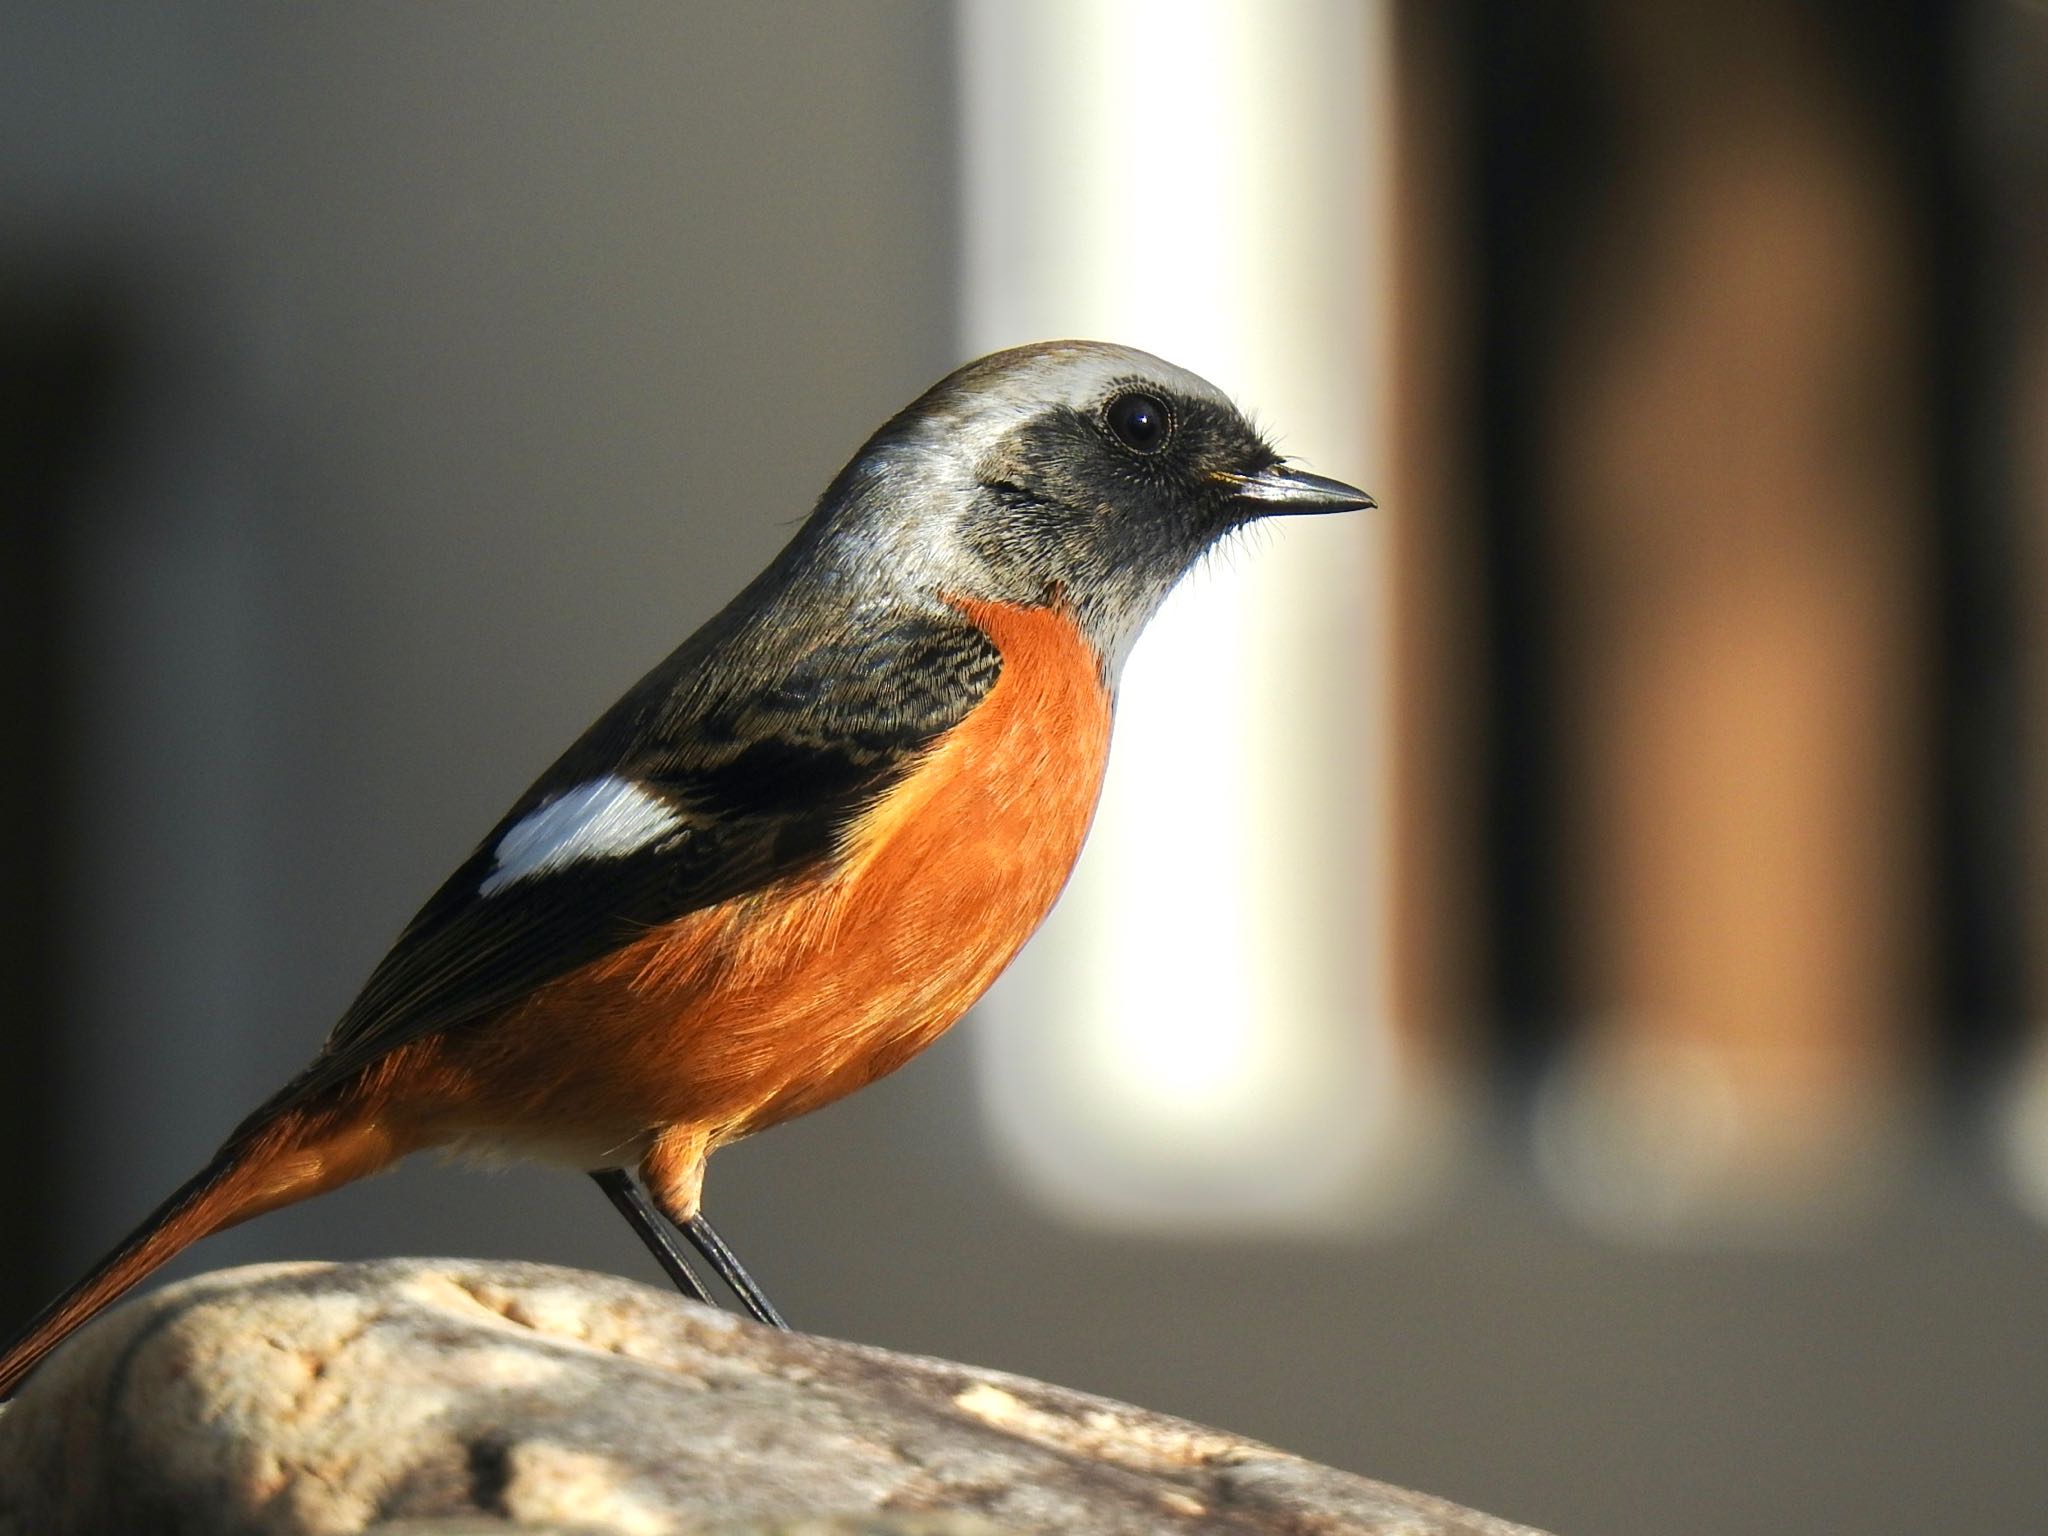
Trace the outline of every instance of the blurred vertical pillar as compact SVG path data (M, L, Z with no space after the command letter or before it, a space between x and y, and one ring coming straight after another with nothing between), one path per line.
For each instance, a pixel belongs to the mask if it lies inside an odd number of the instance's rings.
M2014 1197L2038 1220L2048 1224L2048 103L2040 88L2048 73L2048 12L2036 7L1990 5L1978 8L1972 33L1971 120L1991 199L1992 293L2004 389L1993 431L2012 498L2018 623L2014 652L2023 717L2016 765L2018 826L2010 829L2021 850L2025 971L2022 984L2028 1038L2010 1067L1998 1130Z
M984 1102L1006 1161L1049 1206L1089 1220L1168 1227L1343 1227L1414 1199L1437 1149L1432 1044L1395 1017L1387 978L1386 523L1370 517L1295 521L1251 536L1260 548L1195 575L1168 604L1128 664L1104 804L1073 884L1045 931L993 994L982 1034ZM1216 379L1278 428L1284 452L1373 486L1383 461L1388 53L1386 8L1320 1L967 4L961 24L965 353L1061 334L1101 336L1143 346Z
M2028 973L2025 982L2030 1040L2019 1061L2004 1129L2009 1170L2017 1197L2036 1219L2048 1224L2048 222L2035 216L2024 258L2030 289L2021 310L2015 390L2007 403L2013 442L2019 447L2018 502L2025 531L2021 646L2026 700L2022 789L2023 822L2016 830L2025 850ZM2035 162L2033 210L2048 207L2048 153ZM2038 48L2035 55L2048 64L2048 48ZM2036 151L2048 150L2048 135L2043 135Z
M82 732L76 709L82 631L79 567L100 509L93 500L128 358L119 303L107 285L72 275L67 260L9 260L0 271L0 510L0 703L7 729L0 857L0 1170L0 1333L40 1306L63 1277L64 1175L50 1159L66 1142L65 1115L50 1084L62 1079L63 1043L81 1011L65 977L78 959L68 931L82 896L71 877L78 827Z
M1908 1061L1906 1027L1926 1006L1915 892L1923 873L1923 601L1915 568L1918 510L1929 498L1911 223L1896 171L1850 89L1847 64L1806 8L1788 3L1638 5L1612 0L1587 12L1609 83L1611 181L1588 206L1583 265L1557 333L1548 412L1569 880L1579 921L1569 959L1589 1021L1539 1107L1539 1147L1564 1196L1585 1214L1628 1230L1759 1228L1804 1219L1867 1186Z
M1486 1000L1487 961L1477 894L1481 684L1475 655L1476 585L1472 531L1474 494L1465 409L1474 385L1467 193L1471 183L1466 125L1470 114L1455 17L1449 8L1425 0L1394 7L1392 36L1393 78L1392 294L1387 324L1391 376L1399 383L1388 395L1388 465L1381 498L1390 536L1390 991L1393 1015L1450 1068L1467 1058Z

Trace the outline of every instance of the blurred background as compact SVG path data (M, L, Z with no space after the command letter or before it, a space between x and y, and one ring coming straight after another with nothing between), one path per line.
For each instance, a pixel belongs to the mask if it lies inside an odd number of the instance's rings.
M1381 515L1267 529L1191 582L1130 663L1108 803L1067 903L977 1015L892 1080L716 1160L706 1206L801 1327L1021 1371L1195 1418L1564 1533L2028 1530L2048 1519L2048 633L2048 8L2029 0L1882 5L1710 0L662 6L57 6L0 11L0 589L9 809L0 820L0 1329L11 1329L126 1229L309 1054L408 915L564 742L763 564L869 429L965 357L1049 334L1107 334L1209 373L1314 468L1368 485ZM426 1162L209 1241L169 1273L265 1259L457 1252L656 1273L587 1180L540 1168L488 1176Z

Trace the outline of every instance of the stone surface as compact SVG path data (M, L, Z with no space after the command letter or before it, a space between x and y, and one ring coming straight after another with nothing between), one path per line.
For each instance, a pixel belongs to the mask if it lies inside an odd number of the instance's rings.
M13 1536L144 1530L160 1536L374 1532L381 1536L458 1536L509 1531L604 1536L697 1532L734 1536L989 1536L993 1533L1287 1532L1305 1535L1511 1536L1526 1529L1301 1460L1227 1434L1020 1378L763 1328L629 1281L533 1265L396 1259L372 1264L268 1266L201 1276L122 1309L60 1350L0 1418L0 1533Z

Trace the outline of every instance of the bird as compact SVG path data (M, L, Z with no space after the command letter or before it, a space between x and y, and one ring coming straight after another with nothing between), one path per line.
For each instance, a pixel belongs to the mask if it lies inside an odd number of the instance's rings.
M1132 644L1174 585L1224 538L1265 517L1371 509L1369 494L1294 465L1217 386L1141 350L1070 339L1011 348L959 367L880 427L838 474L768 568L621 697L532 784L407 924L307 1066L242 1121L209 1161L0 1353L1 1400L68 1336L193 1241L266 1212L329 1191L426 1149L563 1163L594 1178L682 1292L710 1299L674 1234L680 1233L757 1321L788 1325L702 1211L706 1159L721 1146L832 1102L903 1065L958 1020L1004 969L1053 906L1082 847L1103 781L1118 683Z

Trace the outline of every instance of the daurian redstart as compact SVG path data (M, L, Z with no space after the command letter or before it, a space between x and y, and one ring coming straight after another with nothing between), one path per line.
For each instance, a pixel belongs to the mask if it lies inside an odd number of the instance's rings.
M1175 583L1221 537L1261 516L1372 507L1362 491L1291 468L1214 386L1136 350L1071 340L1004 351L959 369L883 426L839 474L790 543L760 577L613 705L517 802L407 926L310 1065L237 1127L216 1156L0 1355L0 1398L72 1331L197 1238L439 1147L544 1158L591 1172L682 1288L706 1296L656 1212L680 1230L759 1319L782 1321L699 1209L706 1158L717 1146L831 1102L903 1064L964 1014L1027 940L1066 882L1099 797L1119 668L1134 638Z

